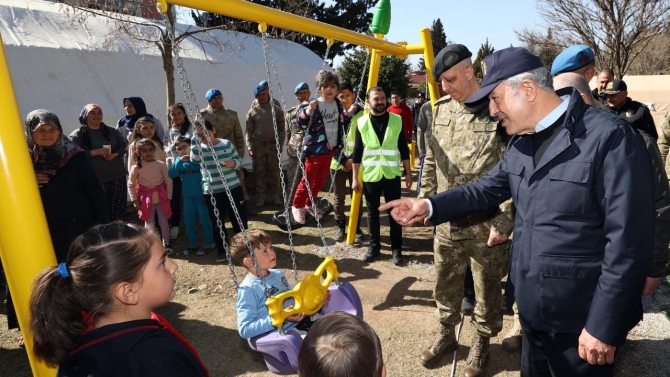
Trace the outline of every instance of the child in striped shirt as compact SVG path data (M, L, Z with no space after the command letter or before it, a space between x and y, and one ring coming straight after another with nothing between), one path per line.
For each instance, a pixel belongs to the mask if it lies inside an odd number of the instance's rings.
M240 181L236 173L242 166L242 160L232 142L225 139L217 139L215 135L215 129L209 121L205 121L205 127L196 122L196 128L197 136L192 138L190 160L195 163L200 163L203 179L203 191L212 222L216 226L216 219L209 195L211 192L216 200L216 206L218 210L224 236L228 239L227 232L223 223L227 212L229 212L233 229L235 233L248 228L246 206ZM223 245L223 239L218 235L219 229L214 226L214 239L218 250L216 258L216 262L222 262L226 260L225 251ZM233 202L230 201L225 189L226 184L232 194ZM232 208L237 208L241 222L239 223ZM212 148L208 147L206 131L212 144ZM220 166L220 170L216 167L215 155Z

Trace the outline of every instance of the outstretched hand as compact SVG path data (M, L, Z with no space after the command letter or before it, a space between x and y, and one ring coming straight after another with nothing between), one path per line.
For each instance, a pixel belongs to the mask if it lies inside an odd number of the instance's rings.
M423 199L404 198L392 201L380 206L379 211L385 211L392 208L391 215L396 222L402 226L411 226L416 222L422 222L429 216L430 207L427 201Z

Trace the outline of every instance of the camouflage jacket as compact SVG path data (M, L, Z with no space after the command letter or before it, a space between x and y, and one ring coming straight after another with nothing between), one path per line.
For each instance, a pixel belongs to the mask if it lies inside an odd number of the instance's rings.
M248 150L254 151L254 141L264 142L266 143L275 142L275 137L274 124L272 116L272 107L268 104L261 106L255 98L252 103L251 107L246 116L246 125L245 136ZM275 109L275 116L279 141L279 145L283 146L285 139L285 120L284 113L279 102L275 99L274 103Z
M433 122L426 137L426 155L422 175L420 198L426 198L435 194L476 180L497 165L505 151L507 139L505 132L490 116L487 107L475 113L471 113L460 103L445 95L437 101L433 113ZM453 240L488 239L492 227L500 233L509 236L513 227L513 210L511 201L507 201L498 208L494 208L487 213L479 213L438 226L438 231Z
M244 157L245 151L245 146L244 137L239 119L237 113L234 111L223 107L217 110L212 109L209 105L206 108L199 110L202 117L213 125L216 131L216 138L226 139L232 142L241 158Z
M299 151L302 147L302 142L304 135L305 130L302 129L297 123L297 117L298 113L299 105L297 105L287 110L286 123L286 130L285 132L288 137L287 154L291 156L297 157Z

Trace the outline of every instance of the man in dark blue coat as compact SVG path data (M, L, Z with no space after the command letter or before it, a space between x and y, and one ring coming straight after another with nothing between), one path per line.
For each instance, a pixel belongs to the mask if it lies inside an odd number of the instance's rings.
M624 343L628 332L642 317L641 296L652 251L653 237L653 183L650 159L641 136L628 124L615 116L586 105L576 89L560 98L553 90L551 76L538 58L523 48L510 48L498 51L484 59L482 89L465 102L470 107L489 105L490 114L498 118L512 137L504 157L497 166L478 181L443 192L428 199L400 199L380 207L380 211L393 208L391 215L403 226L427 219L435 225L493 207L512 197L516 208L510 277L516 288L516 296L523 333L521 376L612 376L616 349Z

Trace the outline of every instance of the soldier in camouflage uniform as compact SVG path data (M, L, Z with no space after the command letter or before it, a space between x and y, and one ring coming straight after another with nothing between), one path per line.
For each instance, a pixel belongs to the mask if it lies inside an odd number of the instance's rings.
M246 116L246 142L249 153L253 160L253 169L256 181L257 207L264 206L266 199L266 187L269 182L273 196L274 205L283 205L281 193L278 153L282 152L285 139L285 118L279 102L275 100L272 106L270 102L269 89L267 81L262 81L254 90L255 99L252 103L251 107ZM279 145L279 151L277 151L276 145L272 107L274 105Z
M474 309L471 323L476 333L470 350L465 376L485 376L488 361L490 337L496 336L503 326L502 297L499 283L508 270L509 258L508 237L513 227L513 215L509 206L503 209L496 207L437 227L434 242L434 254L436 270L436 284L434 292L440 329L433 344L421 354L421 363L427 367L433 366L445 354L455 351L458 346L454 330L459 321L464 289L464 279L467 267L471 266L474 279L477 302ZM420 197L425 198L435 194L476 180L494 167L502 157L506 144L505 132L489 114L488 107L474 112L462 106L464 101L479 90L480 84L474 76L470 52L465 46L454 44L446 47L436 56L434 67L435 80L440 82L446 95L436 102L430 134L427 139Z
M223 97L221 93L218 89L211 89L206 93L206 98L208 102L208 106L200 111L201 116L208 121L214 126L217 137L231 141L236 148L240 158L243 158L246 150L242 131L238 116L236 112L232 110L223 107ZM239 169L237 172L243 192L245 201L249 200L248 193L245 184L243 169Z
M296 121L300 104L308 102L311 94L307 82L302 82L296 86L294 93L298 104L287 111L286 122L286 135L290 135L287 144L287 153L289 157L287 168L287 177L290 185L289 190L289 202L292 202L293 196L297 187L303 176L299 166L300 154L302 146L302 142L304 135L304 130L299 127Z

